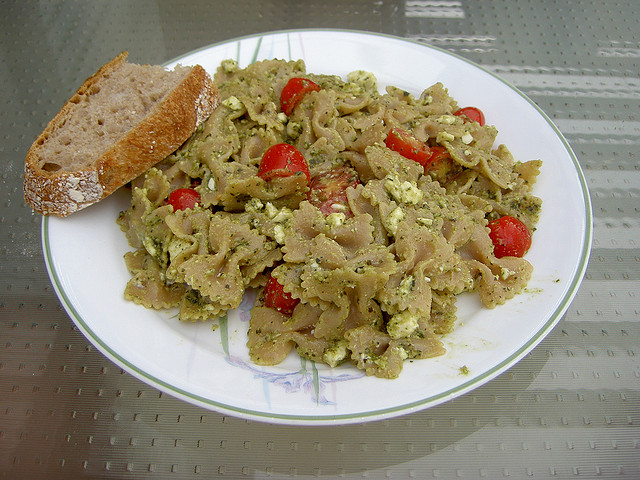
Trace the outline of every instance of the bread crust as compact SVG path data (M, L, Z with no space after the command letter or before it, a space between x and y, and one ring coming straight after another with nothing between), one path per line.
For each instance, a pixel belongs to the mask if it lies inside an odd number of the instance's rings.
M40 150L55 129L60 128L71 111L73 104L87 91L126 60L127 52L123 52L102 67L94 74L88 78L37 138L26 155L23 190L26 202L36 211L44 215L54 215L63 217L98 202L135 178L172 153L190 137L200 123L204 121L219 104L219 94L210 77L200 65L195 66L177 87L138 124L94 162L87 167L73 172L60 170L51 172L40 168Z

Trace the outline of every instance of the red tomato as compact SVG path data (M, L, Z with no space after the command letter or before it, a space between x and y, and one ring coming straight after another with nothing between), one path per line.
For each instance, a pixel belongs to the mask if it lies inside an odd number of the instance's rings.
M264 153L259 166L258 176L267 181L275 177L287 177L295 174L300 171L305 175L308 182L310 179L309 167L302 153L293 146L285 143L281 143L272 146Z
M328 215L332 213L343 213L348 217L352 216L352 212L348 206L346 191L347 187L359 185L359 181L357 173L352 167L346 166L340 166L314 176L311 180L307 194L307 198L309 202L319 208L324 215Z
M191 188L179 188L170 193L167 199L168 203L174 207L174 211L188 209L193 209L195 205L200 203L200 197L199 193L195 190Z
M386 137L385 142L387 147L399 153L406 158L416 161L424 166L429 158L431 154L430 148L423 142L414 137L411 133L405 131L398 128L393 128Z
M265 306L276 310L284 315L291 316L295 307L299 303L299 299L292 298L290 293L284 291L283 286L277 281L275 277L270 276L266 285L264 294Z
M494 246L494 255L498 258L509 256L522 257L530 249L532 242L531 233L525 224L517 218L510 216L504 216L488 223L490 230L489 235Z
M483 113L478 107L464 107L453 113L453 115L459 116L463 116L467 117L470 121L479 123L482 127L485 123L485 118Z
M446 148L441 146L431 146L431 155L424 166L425 174L429 174L433 178L441 183L446 183L462 170L461 166L455 163Z
M290 115L298 104L306 94L312 91L318 91L322 89L319 85L312 81L304 78L295 77L290 79L282 91L280 100L282 111L288 116Z
M434 146L430 147L431 153L429 157L426 162L425 171L430 170L436 169L445 164L449 164L453 161L448 151L445 147L439 146Z

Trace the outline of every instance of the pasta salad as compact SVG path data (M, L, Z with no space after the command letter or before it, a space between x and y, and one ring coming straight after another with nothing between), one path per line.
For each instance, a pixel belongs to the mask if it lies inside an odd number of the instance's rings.
M505 145L494 146L497 129L486 123L483 113L475 107L460 107L441 83L433 84L417 97L397 87L388 87L380 94L374 74L357 70L346 77L307 73L303 61L265 60L241 69L235 61L226 60L218 67L214 80L224 101L180 149L132 183L131 205L117 220L133 249L124 258L132 277L124 289L126 299L153 309L177 308L182 321L213 320L238 307L248 288L259 292L251 314L247 343L251 360L260 365L277 365L295 349L302 356L334 367L348 361L372 376L397 378L406 359L422 359L445 354L442 337L455 327L457 295L475 291L485 308L492 308L521 293L531 275L532 265L523 258L529 248L542 203L532 192L542 161L516 161Z

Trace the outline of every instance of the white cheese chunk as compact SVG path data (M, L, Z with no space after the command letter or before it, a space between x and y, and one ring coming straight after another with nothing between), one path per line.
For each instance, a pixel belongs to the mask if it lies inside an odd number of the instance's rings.
M397 207L383 220L383 224L386 230L394 236L397 232L398 226L401 221L405 218L405 214L403 210L399 207Z
M326 217L326 221L330 228L334 228L344 224L346 220L346 216L344 213L338 212L333 212Z
M441 124L451 125L455 123L458 119L459 118L453 115L442 115L436 119L436 123L437 122Z
M441 144L447 141L450 142L455 140L455 136L447 132L443 131L437 134L436 138L436 142L440 144Z
M238 98L234 96L230 96L222 102L223 105L231 110L236 111L240 111L244 109L244 105L243 104Z
M423 192L414 184L408 181L400 182L397 178L391 177L387 177L384 185L386 189L396 201L409 204L416 204L422 200Z
M406 337L411 335L418 329L419 325L418 320L420 315L411 313L406 310L394 315L387 321L387 332L391 338L396 339Z
M282 245L285 241L286 234L285 233L284 227L279 224L274 226L274 237L276 241L277 242Z
M348 351L347 347L348 343L346 340L340 340L330 347L326 349L323 355L323 359L329 366L334 367L338 366L348 355Z
M465 145L469 145L474 139L472 135L468 132L465 132L461 138L461 140Z

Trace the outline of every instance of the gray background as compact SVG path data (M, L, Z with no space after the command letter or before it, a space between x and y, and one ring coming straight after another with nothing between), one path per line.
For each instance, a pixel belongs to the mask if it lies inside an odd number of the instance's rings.
M0 478L438 478L640 478L640 160L638 155L640 140L640 1L444 1L404 0L350 1L236 0L232 2L166 1L0 2L0 472ZM343 28L374 31L419 40L455 52L504 77L533 99L555 122L571 144L584 170L594 207L594 244L585 280L563 319L545 340L514 367L482 387L443 405L394 419L344 427L286 427L244 421L186 404L138 381L105 358L77 330L60 305L46 273L40 241L40 216L32 214L22 199L22 171L25 154L32 141L85 78L120 51L129 50L131 62L163 63L185 52L234 37L271 30L319 27Z

